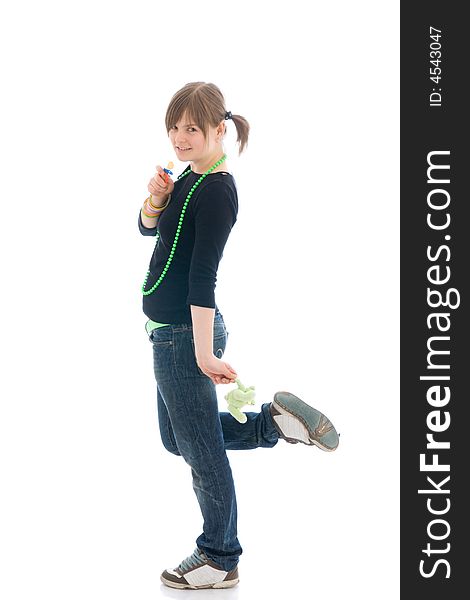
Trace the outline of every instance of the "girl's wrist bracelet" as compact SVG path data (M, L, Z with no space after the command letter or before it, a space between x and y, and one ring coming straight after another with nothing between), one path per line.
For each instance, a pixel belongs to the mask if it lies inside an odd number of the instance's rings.
M159 216L162 212L162 210L155 210L150 207L148 201L148 199L146 199L143 205L141 210L142 210L144 214L150 218L154 218Z
M148 198L144 201L143 208L148 213L154 215L159 215L164 209L164 207L158 208L152 208L152 206L148 199Z
M143 214L148 218L157 218L161 213L169 204L171 197L171 193L169 196L165 204L161 207L157 207L151 203L152 194L145 200L141 210L142 210Z
M152 203L152 194L149 194L151 195L147 198L147 202L153 209L162 210L167 207L169 203L171 198L171 193L169 196L167 200L163 206L157 206Z
M151 210L149 210L147 204L144 204L143 208L142 206L142 211L143 211L145 215L151 218L155 218L161 215L163 211L158 211L158 212Z
M142 213L148 218L155 219L159 217L159 214L155 215L151 215L146 213L144 209L142 209Z
M163 209L156 209L152 208L151 204L149 202L147 198L143 206L147 212L151 213L152 214L159 214L161 213Z

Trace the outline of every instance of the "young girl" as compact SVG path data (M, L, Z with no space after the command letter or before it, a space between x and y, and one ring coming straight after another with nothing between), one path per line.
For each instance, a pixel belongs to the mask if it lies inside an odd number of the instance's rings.
M247 143L250 128L245 118L227 111L221 90L212 83L195 82L187 84L172 97L166 113L165 122L171 143L179 160L190 163L174 182L171 171L158 166L148 186L149 194L139 214L139 229L143 235L156 236L156 244L142 289L144 314L148 317L146 329L153 346L154 373L156 378L159 427L163 444L168 451L183 458L191 468L193 488L198 499L204 522L203 531L196 541L196 550L175 568L166 570L161 575L162 583L175 588L227 588L238 584L238 563L242 550L237 535L237 508L234 484L226 450L274 447L280 437L291 443L300 442L330 451L335 450L339 440L336 430L325 416L289 392L276 392L273 402L263 404L260 412L247 412L247 423L240 423L228 412L219 413L215 384L234 383L238 373L222 358L229 333L215 299L217 270L229 235L237 219L238 201L235 180L229 171L223 144L227 120L232 120L236 128L240 155Z

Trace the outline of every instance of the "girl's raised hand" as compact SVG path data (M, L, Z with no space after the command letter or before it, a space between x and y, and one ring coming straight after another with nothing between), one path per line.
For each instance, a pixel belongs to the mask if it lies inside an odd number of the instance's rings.
M150 181L148 185L148 190L156 199L161 200L166 200L169 194L173 193L174 187L174 183L170 176L166 173L160 165L157 165L155 174Z

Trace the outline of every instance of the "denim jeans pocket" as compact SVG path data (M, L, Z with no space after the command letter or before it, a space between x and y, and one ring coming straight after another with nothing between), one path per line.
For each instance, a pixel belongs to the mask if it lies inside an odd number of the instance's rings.
M165 327L156 328L151 331L149 335L149 340L155 345L167 345L171 346L174 342L173 341L173 331L170 325Z
M157 381L166 381L170 380L174 377L175 369L175 359L174 346L172 342L163 342L157 343L153 342L153 364L155 377Z
M216 357L220 359L221 359L225 351L227 340L227 333L224 331L225 332L221 335L215 336L213 340L213 352Z

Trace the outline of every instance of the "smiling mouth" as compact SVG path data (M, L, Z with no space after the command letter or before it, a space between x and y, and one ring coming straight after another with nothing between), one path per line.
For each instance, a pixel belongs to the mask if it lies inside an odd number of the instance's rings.
M191 148L182 148L177 146L177 149L181 151L184 151L191 150Z

